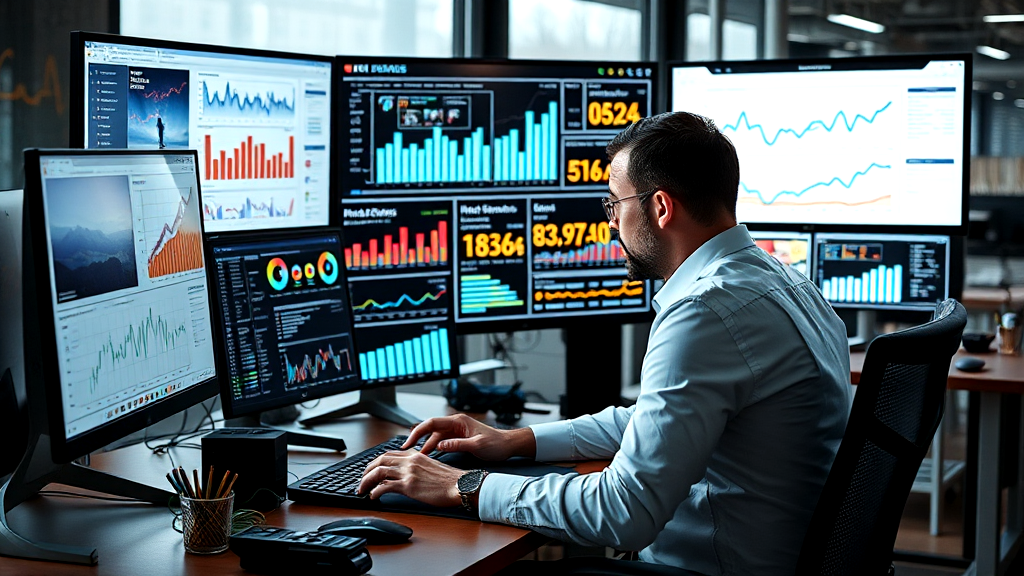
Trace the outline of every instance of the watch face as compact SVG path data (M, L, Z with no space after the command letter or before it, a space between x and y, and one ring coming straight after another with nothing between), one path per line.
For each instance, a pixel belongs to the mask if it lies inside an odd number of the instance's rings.
M462 475L458 481L458 488L460 493L471 493L477 491L480 487L485 476L486 472L482 470L473 470Z

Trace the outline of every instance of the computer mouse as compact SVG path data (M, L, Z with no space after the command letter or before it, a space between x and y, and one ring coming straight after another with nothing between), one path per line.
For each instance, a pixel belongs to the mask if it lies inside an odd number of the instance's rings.
M366 539L368 544L372 545L385 544L397 544L405 542L413 535L413 529L398 523L375 517L358 517L356 518L345 518L324 524L318 528L318 532Z
M954 365L959 370L966 372L979 372L984 366L986 362L982 359L974 357L965 357L956 361Z

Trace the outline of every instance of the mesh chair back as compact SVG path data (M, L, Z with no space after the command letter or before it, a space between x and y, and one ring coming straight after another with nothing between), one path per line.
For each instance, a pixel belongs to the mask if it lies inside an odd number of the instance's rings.
M798 575L830 576L887 574L891 563L892 550L902 513L918 470L941 420L944 408L946 383L951 360L959 346L967 316L963 306L951 298L938 305L932 321L920 326L876 337L869 345L846 431L824 487L803 544L797 570Z

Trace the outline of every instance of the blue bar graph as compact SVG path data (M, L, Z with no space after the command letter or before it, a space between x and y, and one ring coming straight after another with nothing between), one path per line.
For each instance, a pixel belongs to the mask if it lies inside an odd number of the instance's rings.
M833 302L849 303L889 304L902 302L903 266L898 264L890 267L881 265L857 276L849 275L845 276L831 277L822 281L821 291L826 299Z
M447 372L452 369L447 328L436 328L420 336L359 354L359 362L365 380L404 378L437 372Z
M474 314L485 313L489 309L507 307L523 306L524 302L518 293L500 280L493 278L489 275L465 275L460 278L460 307L462 314Z
M395 132L392 141L375 149L375 171L377 184L407 184L476 182L491 181L491 146L484 143L483 127L478 128L465 137L451 137L443 132L442 127L434 127L429 138L421 144L413 143L405 145L402 132Z

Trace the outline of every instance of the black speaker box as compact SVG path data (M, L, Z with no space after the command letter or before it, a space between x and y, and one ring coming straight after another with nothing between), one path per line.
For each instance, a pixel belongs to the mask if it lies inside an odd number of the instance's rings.
M266 510L275 508L285 496L288 476L287 461L287 435L284 431L262 428L221 428L202 437L202 478L206 478L210 466L214 467L214 486L218 486L225 471L239 474L233 489L235 493L234 509L248 508Z

